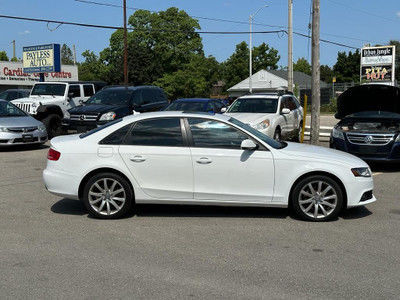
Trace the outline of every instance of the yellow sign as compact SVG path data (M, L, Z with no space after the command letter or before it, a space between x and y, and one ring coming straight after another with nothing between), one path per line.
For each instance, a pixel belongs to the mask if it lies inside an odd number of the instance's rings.
M336 77L333 77L332 80L333 83L336 83Z
M59 72L60 66L60 48L58 44L51 44L47 45L33 46L27 47L23 47L23 70L25 73L29 73L36 72L34 73L55 72Z

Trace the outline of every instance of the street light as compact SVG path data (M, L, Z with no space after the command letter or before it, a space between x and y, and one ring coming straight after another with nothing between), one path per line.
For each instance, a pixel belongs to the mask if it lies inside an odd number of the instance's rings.
M252 22L254 18L263 8L268 7L268 5L263 5L265 6L260 7L255 13L250 15L249 20L250 29L249 46L249 86L249 92L252 93Z

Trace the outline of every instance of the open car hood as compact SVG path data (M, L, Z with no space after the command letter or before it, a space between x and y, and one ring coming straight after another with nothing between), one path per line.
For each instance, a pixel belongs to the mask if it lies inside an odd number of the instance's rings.
M389 112L400 114L400 88L392 86L380 84L367 84L350 88L340 95L337 100L337 112L334 116L338 119L342 119L349 115L361 112L370 112L374 111Z

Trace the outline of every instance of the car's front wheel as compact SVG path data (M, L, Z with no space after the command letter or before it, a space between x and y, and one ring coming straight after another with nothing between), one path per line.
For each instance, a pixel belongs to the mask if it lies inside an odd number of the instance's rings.
M291 197L292 204L297 215L304 219L314 221L326 221L335 218L343 207L343 191L337 182L328 176L320 175L315 175L313 176L307 177L298 182L294 188Z
M107 172L94 175L93 177L89 179L84 188L83 197L83 201L91 216L104 219L112 219L121 217L127 214L130 210L133 204L133 192L131 186L125 178L117 174Z

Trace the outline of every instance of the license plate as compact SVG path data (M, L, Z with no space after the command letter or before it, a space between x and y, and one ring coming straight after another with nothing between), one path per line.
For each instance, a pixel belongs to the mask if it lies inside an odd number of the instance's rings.
M33 136L34 135L29 135L25 134L27 135L22 135L22 139L24 143L34 142L32 141L34 141Z

